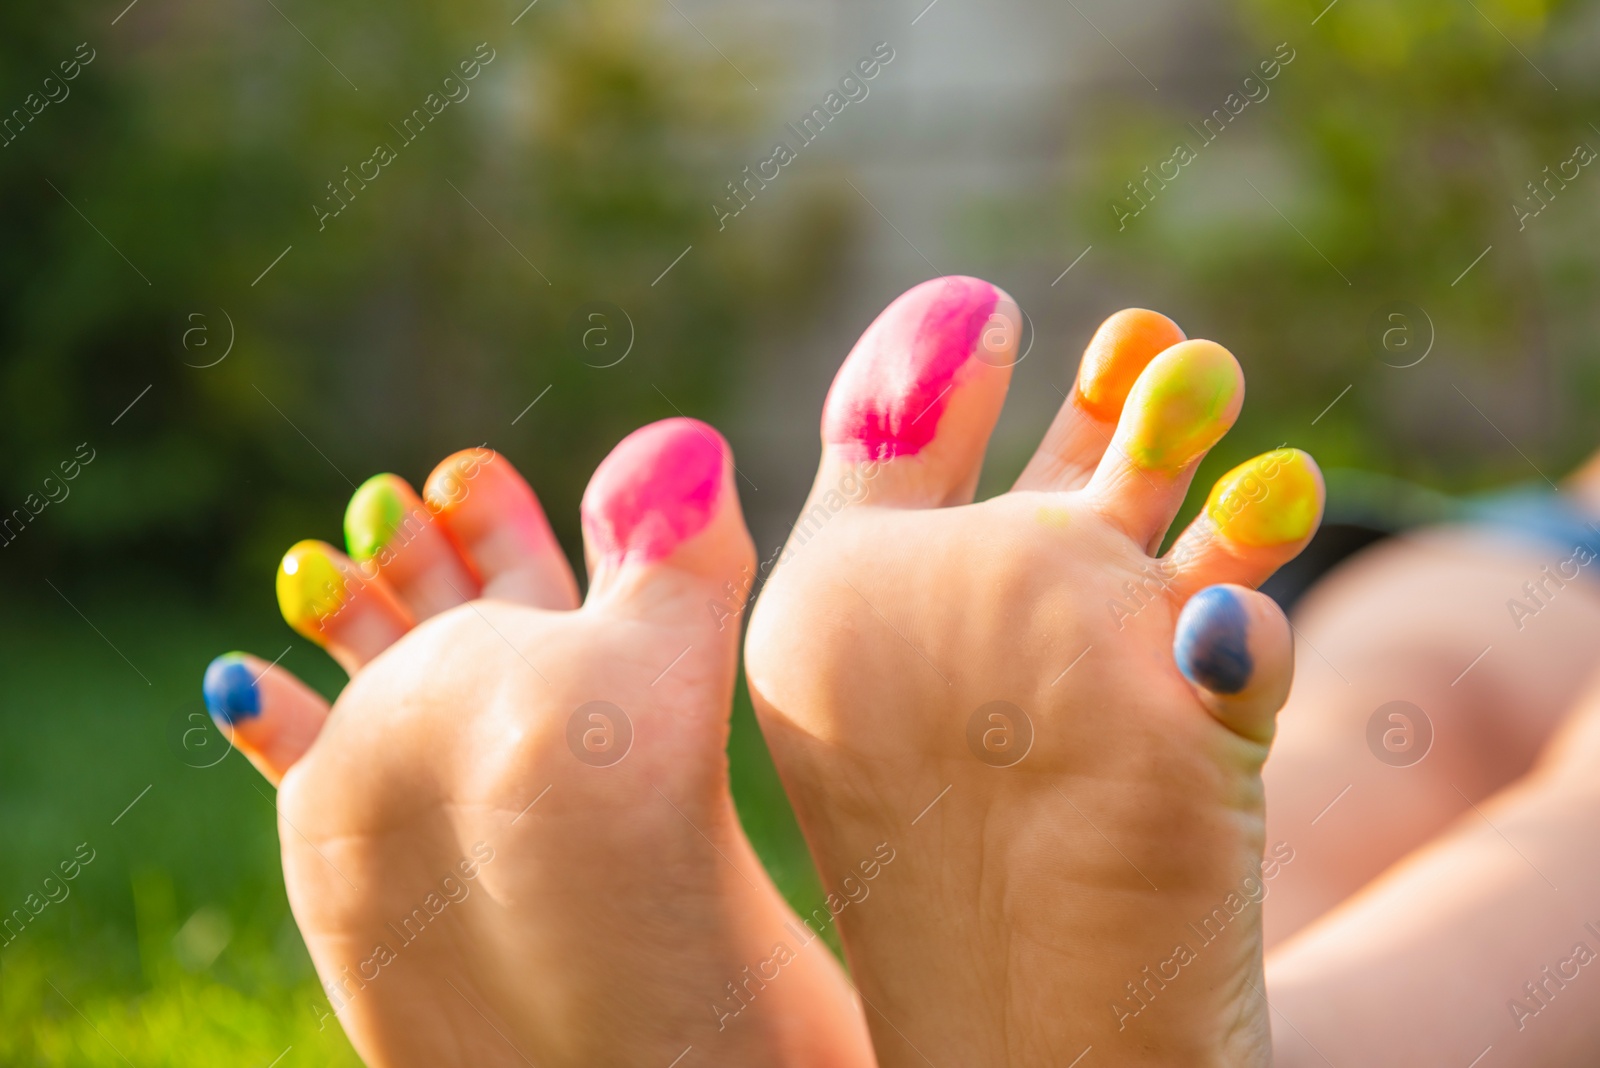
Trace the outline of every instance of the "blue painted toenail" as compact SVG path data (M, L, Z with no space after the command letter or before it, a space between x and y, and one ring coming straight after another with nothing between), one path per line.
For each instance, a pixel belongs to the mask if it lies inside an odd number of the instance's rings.
M1248 621L1244 605L1233 591L1221 586L1206 588L1194 596L1182 611L1177 625L1174 652L1179 669L1192 682L1214 693L1227 695L1239 693L1246 687L1253 672L1253 663L1247 644Z
M213 660L206 670L203 682L204 699L211 716L230 725L242 719L252 719L260 713L260 696L255 675L239 654L230 652Z

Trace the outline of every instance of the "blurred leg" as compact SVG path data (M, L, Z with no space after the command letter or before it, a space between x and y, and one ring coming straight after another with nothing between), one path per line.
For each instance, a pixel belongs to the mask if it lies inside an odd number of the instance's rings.
M1600 856L1592 847L1600 837L1600 785L1592 771L1600 754L1600 690L1595 690L1533 775L1463 815L1450 833L1430 844L1267 958L1266 974L1274 1015L1275 1063L1282 1068L1316 1065L1384 1066L1498 1064L1534 1068L1593 1064L1600 1045Z
M1283 868L1264 910L1269 948L1329 910L1480 801L1526 772L1580 692L1593 664L1600 627L1600 562L1559 586L1546 577L1573 554L1558 541L1518 537L1486 528L1442 528L1383 542L1338 569L1309 595L1294 617L1299 635L1296 678L1264 776L1268 795L1268 842L1289 842L1296 858ZM1532 606L1526 583L1544 583L1536 614L1512 613L1510 601ZM1380 707L1408 701L1413 709Z

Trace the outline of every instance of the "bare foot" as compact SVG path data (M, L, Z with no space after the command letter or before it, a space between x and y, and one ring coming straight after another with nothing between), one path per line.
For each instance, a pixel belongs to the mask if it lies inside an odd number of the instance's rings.
M1261 993L1262 797L1260 770L1291 675L1291 635L1279 610L1251 588L1305 545L1321 513L1321 477L1305 454L1282 449L1237 468L1216 485L1206 510L1164 560L1152 559L1202 457L1230 428L1242 401L1242 376L1232 355L1147 311L1122 312L1104 324L1086 353L1075 390L1013 492L969 504L1007 383L1021 316L1007 296L977 279L949 278L923 284L900 298L870 327L844 364L825 406L822 465L804 515L752 618L746 666L764 729L821 871L839 903L838 923L883 1065L1070 1066L1092 1045L1094 1065L1261 1065L1269 1063L1268 1012ZM858 902L855 893L881 848L896 856Z
M282 669L236 653L218 659L206 673L207 702L232 739L279 788L280 833L289 899L337 1016L370 1066L408 1065L800 1065L865 1067L873 1063L864 1026L843 975L822 944L800 948L796 920L767 878L738 825L728 790L724 751L737 651L736 628L719 629L708 610L753 563L724 441L706 425L683 419L654 424L625 439L594 474L582 510L592 581L585 603L532 492L506 460L483 449L453 455L430 476L423 501L398 477L378 476L358 490L347 515L347 537L358 564L323 543L302 542L288 552L277 579L280 604L292 626L325 646L354 676L333 709Z

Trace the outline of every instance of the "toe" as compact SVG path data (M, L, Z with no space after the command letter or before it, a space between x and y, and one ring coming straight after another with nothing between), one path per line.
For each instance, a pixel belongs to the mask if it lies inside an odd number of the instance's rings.
M824 458L812 496L832 490L848 480L858 484L865 470L872 484L862 497L876 503L902 507L927 507L971 501L990 433L1001 409L1023 324L1019 308L1004 292L979 279L954 276L922 283L895 300L862 335L838 373L826 401L822 424Z
M1129 394L1142 371L1159 353L1186 340L1183 331L1167 317L1145 309L1127 309L1114 314L1099 327L1082 357L1072 395L1063 404L1039 448L1015 486L1019 490L1077 490L1087 484L1111 440Z
M727 443L713 428L696 420L676 417L641 428L620 442L598 467L584 494L581 511L591 578L589 603L607 602L650 588L666 599L689 604L694 612L717 621L719 629L742 612L754 575L754 549L743 520L733 476L733 460Z
M217 657L206 669L202 691L209 712L229 743L237 748L275 785L312 745L328 715L329 706L321 696L285 670L248 654L232 653Z
M1256 587L1306 546L1319 524L1324 500L1324 486L1320 472L1311 457L1298 449L1282 448L1256 457L1226 473L1213 487L1203 510L1176 541L1164 560L1177 594L1184 597L1205 586L1224 582Z
M1199 592L1184 606L1177 623L1174 640L1174 656L1179 669L1194 686L1206 707L1224 726L1249 739L1266 744L1272 740L1276 714L1287 699L1293 672L1293 641L1288 621L1274 601L1255 590L1233 585L1214 585Z
M579 600L576 580L533 490L507 459L488 449L468 449L454 454L437 466L424 485L429 510L437 514L455 544L480 578L483 596L561 611L577 607Z
M1243 399L1243 376L1235 358L1225 349L1209 341L1185 341L1162 352L1141 372L1127 398L1116 432L1086 491L1098 510L1119 524L1137 542L1152 550L1158 545L1181 504L1199 460L1223 437L1236 419Z
M406 481L392 474L380 474L364 482L350 500L344 519L347 546L351 558L388 583L417 620L424 619L478 596L478 583L435 517Z
M278 600L283 617L297 632L321 645L352 675L412 627L412 617L382 577L366 574L339 551L320 541L306 540L295 544L282 559L275 583Z

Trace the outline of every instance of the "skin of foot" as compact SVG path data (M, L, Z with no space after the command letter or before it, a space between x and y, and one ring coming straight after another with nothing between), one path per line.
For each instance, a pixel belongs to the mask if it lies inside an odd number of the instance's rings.
M1154 556L1202 457L1228 431L1242 403L1243 375L1231 354L1149 311L1119 312L1090 341L1073 392L1013 491L971 504L986 443L1001 407L1023 319L1007 295L975 278L928 281L896 300L867 330L839 371L823 411L821 467L807 505L753 613L746 644L747 673L763 728L824 880L882 1065L997 1066L1136 1065L1267 1065L1270 1027L1262 985L1260 903L1284 858L1265 843L1260 772L1292 671L1292 638L1282 613L1253 587L1305 545L1321 515L1322 479L1308 456L1287 448L1256 457L1221 478L1201 514L1161 559ZM863 896L864 876L881 850L895 853Z
M420 496L395 475L380 475L358 489L345 518L350 557L321 542L300 542L285 556L277 578L278 601L292 627L323 645L353 676L332 708L283 668L240 653L218 658L205 673L205 698L224 734L276 784L287 896L337 1018L369 1066L763 1065L870 1068L867 1030L843 973L821 941L805 947L790 933L801 926L768 879L739 826L729 794L724 753L739 637L708 605L737 616L754 553L739 510L727 443L706 424L676 418L628 436L595 472L581 508L591 582L584 601L533 493L505 458L481 448L451 456L433 472Z
M1282 1026L1275 1027L1275 1065L1401 1068L1419 1064L1514 1064L1522 1068L1574 1068L1595 1063L1600 1034L1600 861L1591 845L1600 837L1600 790L1593 771L1600 758L1600 689L1595 681L1548 746L1530 774L1463 813L1451 827L1273 952L1266 963L1269 988Z

